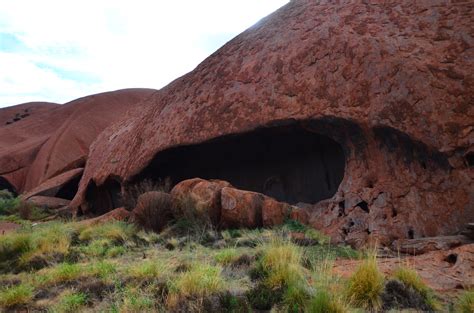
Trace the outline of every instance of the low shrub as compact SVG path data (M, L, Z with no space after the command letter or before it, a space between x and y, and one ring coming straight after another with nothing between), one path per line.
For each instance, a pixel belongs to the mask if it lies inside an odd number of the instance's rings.
M157 191L151 191L143 194L139 196L134 212L134 218L136 223L146 229L158 232L162 230L174 217L175 209L175 204L172 196L168 193Z

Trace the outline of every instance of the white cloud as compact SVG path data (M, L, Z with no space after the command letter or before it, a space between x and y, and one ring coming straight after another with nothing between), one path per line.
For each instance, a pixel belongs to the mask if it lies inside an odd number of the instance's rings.
M22 0L0 0L0 32L15 36L22 43L22 49L10 50L0 48L0 107L33 100L44 100L62 103L87 94L122 88L137 87L161 88L167 83L191 70L200 62L225 42L287 2L287 0L231 0L227 1L217 0L177 0L171 1L149 0L124 1L120 0L76 1L46 0L42 1Z

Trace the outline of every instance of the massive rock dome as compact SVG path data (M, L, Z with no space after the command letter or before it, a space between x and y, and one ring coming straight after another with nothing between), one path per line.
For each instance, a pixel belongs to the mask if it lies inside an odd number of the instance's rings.
M470 1L407 1L387 2L367 1L363 3L302 0L295 0L233 39L190 72L149 97L142 106L106 129L93 143L78 192L72 203L79 213L99 213L120 206L120 193L129 185L145 179L158 180L169 176L174 184L188 178L222 179L239 188L259 192L303 208L309 217L307 222L338 240L360 245L372 239L387 245L394 240L457 233L466 222L474 220L474 28L474 3Z

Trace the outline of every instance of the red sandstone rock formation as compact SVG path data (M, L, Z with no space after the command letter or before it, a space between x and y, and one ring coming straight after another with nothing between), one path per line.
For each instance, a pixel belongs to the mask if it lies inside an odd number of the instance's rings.
M466 221L474 220L473 146L474 140L474 42L472 28L474 21L474 5L470 2L427 1L415 3L411 1L379 4L336 4L323 1L296 0L261 21L225 45L188 74L178 79L149 98L143 109L114 124L103 132L94 143L73 205L97 213L93 204L100 193L119 193L122 187L145 178L172 177L174 183L193 177L224 179L241 189L254 190L291 203L303 202L309 224L329 234L336 240L360 245L370 239L386 245L397 239L453 234L460 230ZM107 210L115 207L109 201Z
M0 127L5 125L9 125L43 112L51 110L58 107L60 104L45 102L30 102L3 108L0 109Z
M64 172L84 166L89 150L89 146L101 131L107 126L123 115L128 110L152 94L155 90L147 89L128 89L89 96L72 101L61 106L52 104L26 104L0 110L0 121L18 110L23 111L28 109L31 115L12 123L0 126L0 188L8 187L19 192L30 191L43 182Z

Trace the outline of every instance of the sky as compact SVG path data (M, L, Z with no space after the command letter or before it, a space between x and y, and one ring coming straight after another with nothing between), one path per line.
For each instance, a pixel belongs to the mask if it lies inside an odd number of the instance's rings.
M45 101L63 103L91 94L124 88L142 87L159 89L180 76L192 70L203 60L228 41L289 1L287 0L85 0L78 1L56 0L0 0L0 108L30 101Z

